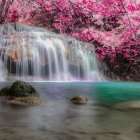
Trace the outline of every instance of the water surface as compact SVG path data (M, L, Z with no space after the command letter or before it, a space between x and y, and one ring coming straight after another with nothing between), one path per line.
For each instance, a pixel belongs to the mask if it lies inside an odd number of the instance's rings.
M128 100L131 98L129 96L133 94L138 100L139 94L139 83L84 83L53 83L35 83L30 83L39 91L41 95L46 101L45 105L30 107L26 107L6 104L4 100L1 99L0 104L0 140L64 140L140 140L140 110L119 110L111 108L112 105L112 98L108 99L107 96L109 95L113 95L114 104L123 100ZM85 105L76 105L71 103L70 100L71 97L78 94L88 96L89 102ZM111 106L105 106L100 103L106 102L111 102ZM0 86L3 87L12 83L1 83Z

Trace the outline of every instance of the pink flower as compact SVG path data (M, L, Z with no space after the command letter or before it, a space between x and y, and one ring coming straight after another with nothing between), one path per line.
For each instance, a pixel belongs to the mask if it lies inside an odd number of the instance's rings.
M131 4L129 5L127 6L129 7L127 7L130 12L132 13L138 9L133 5Z

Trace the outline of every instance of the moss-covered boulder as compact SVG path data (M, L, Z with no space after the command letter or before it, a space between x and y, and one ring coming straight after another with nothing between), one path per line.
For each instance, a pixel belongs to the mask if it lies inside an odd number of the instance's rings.
M13 83L10 90L12 96L21 97L36 96L38 97L39 95L36 89L31 85L25 82L21 81L17 81Z
M43 101L39 96L39 94L35 88L31 85L28 83L21 81L17 81L15 82L10 86L5 87L0 90L0 96L3 97L7 97L5 98L9 100L6 102L19 105L37 105L42 103Z
M39 97L39 93L37 91L33 86L28 83L21 81L17 81L13 83L12 86L8 86L1 89L0 94L0 96L6 96L19 97L23 97L34 96Z
M2 88L0 91L0 96L10 96L10 92L11 86L9 86Z
M84 96L78 95L73 97L72 96L71 100L73 103L78 104L83 104L87 103L88 99Z

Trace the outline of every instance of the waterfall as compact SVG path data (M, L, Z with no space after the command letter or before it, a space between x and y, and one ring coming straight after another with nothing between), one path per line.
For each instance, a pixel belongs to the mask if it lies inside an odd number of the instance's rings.
M103 76L99 73L95 54L93 45L87 43L83 43L71 37L61 35L53 33L41 28L23 25L21 24L5 24L0 27L0 80L13 80L17 79L29 81L76 81L80 80L93 81L102 81L104 80Z

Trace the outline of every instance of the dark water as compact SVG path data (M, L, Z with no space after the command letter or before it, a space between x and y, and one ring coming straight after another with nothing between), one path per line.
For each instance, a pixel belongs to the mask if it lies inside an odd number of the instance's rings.
M0 104L0 140L140 140L140 110L119 110L111 108L113 101L115 105L115 103L120 101L129 100L140 99L140 83L77 83L31 83L39 91L41 95L46 101L45 105L31 107L27 107L11 105L7 104L1 99ZM70 102L70 98L74 95L80 95L78 94L87 96L89 100L86 105L75 105ZM107 103L107 102L111 103L110 107L102 105L103 102ZM1 87L2 87L11 83L0 83Z

